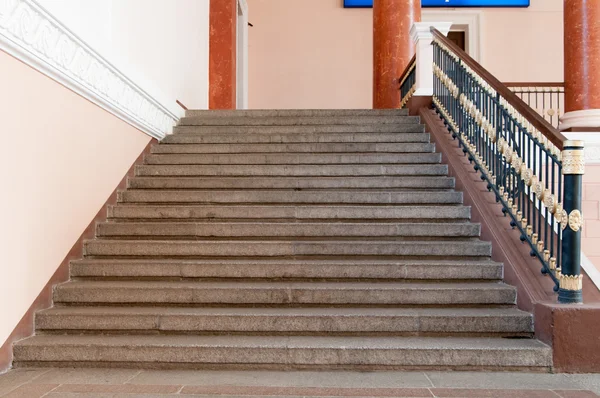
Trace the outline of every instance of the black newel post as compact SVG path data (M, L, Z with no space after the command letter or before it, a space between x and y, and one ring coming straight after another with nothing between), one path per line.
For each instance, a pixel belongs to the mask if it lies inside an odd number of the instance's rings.
M560 303L582 303L581 247L581 231L583 220L581 212L582 198L582 180L584 172L584 158L583 141L565 141L563 150L562 159L564 182L564 209L561 216L562 240L562 264L558 275L559 281L559 292L558 299Z

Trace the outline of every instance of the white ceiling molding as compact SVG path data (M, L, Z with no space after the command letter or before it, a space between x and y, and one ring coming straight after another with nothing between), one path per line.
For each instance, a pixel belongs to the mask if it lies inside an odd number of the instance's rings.
M33 0L0 0L0 49L6 52L116 116L151 136L160 139L169 134L179 117L137 85L81 40Z
M469 55L479 63L481 54L481 31L480 27L481 11L477 10L462 10L450 9L442 11L422 9L422 22L453 22L450 31L466 31L466 48Z

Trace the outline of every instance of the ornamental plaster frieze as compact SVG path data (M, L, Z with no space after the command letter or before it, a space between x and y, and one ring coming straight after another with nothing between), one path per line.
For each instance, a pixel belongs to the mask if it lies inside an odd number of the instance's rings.
M0 0L0 49L20 60L151 136L160 139L171 132L178 116L143 90L80 39L33 0Z

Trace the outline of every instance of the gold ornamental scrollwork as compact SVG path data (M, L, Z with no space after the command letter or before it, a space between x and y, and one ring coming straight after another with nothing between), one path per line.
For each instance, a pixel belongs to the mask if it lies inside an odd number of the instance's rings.
M534 175L532 170L531 169L527 169L522 173L522 177L524 181L527 186L531 186L533 182Z
M569 228L575 232L577 232L581 229L583 222L583 220L581 212L579 210L575 209L570 213L568 219Z
M579 147L576 149L567 149L563 150L562 155L563 174L577 174L579 175L584 174L585 168L585 162L583 146L583 141L566 141L564 145L566 147Z
M544 189L543 184L543 183L536 179L536 180L533 185L533 192L535 193L539 200L543 200Z
M544 205L548 210L550 213L554 214L556 210L557 204L555 197L550 191L551 190L547 189L544 192L544 197L543 201Z
M567 212L564 209L560 212L559 217L562 231L563 230L565 230L569 222L569 217Z

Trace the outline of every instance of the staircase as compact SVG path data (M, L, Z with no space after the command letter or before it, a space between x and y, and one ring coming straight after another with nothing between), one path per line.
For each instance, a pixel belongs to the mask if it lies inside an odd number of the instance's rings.
M275 110L271 111L188 111L172 135L154 147L109 212L109 221L98 225L96 239L85 242L85 259L71 263L71 280L54 288L54 307L36 314L36 335L14 345L15 366L90 366L147 368L314 369L442 369L549 370L552 364L551 349L533 338L533 316L516 308L516 289L503 283L503 266L491 260L491 243L479 241L480 225L470 223L470 208L463 206L461 193L453 190L454 182L419 121L402 110Z

